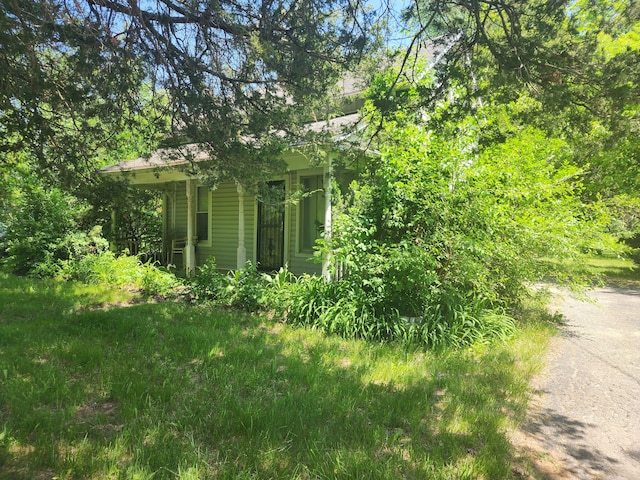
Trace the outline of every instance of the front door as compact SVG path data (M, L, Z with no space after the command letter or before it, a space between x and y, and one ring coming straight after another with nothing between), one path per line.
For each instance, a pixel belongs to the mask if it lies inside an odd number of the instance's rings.
M284 236L285 214L284 202L285 198L285 181L277 181L275 182L269 182L267 186L267 192L261 198L258 203L257 236L257 262L259 270L268 271L276 271L284 265Z

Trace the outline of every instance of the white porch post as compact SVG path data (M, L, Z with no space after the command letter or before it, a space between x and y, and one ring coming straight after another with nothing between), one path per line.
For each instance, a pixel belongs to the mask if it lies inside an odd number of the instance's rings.
M238 197L238 236L237 259L237 269L244 268L246 261L245 232L245 223L244 200L244 190L242 186L239 182L236 182Z
M195 219L194 214L195 210L194 206L195 198L194 188L195 182L189 178L186 182L187 212L187 237L185 249L185 270L187 276L191 276L195 271L195 240L194 236L195 226Z
M332 163L331 156L329 156L329 163L325 170L324 180L325 200L324 240L330 244L331 239L332 219L332 204L331 200L332 194ZM322 276L328 281L332 280L329 269L330 259L330 253L327 253L322 264Z

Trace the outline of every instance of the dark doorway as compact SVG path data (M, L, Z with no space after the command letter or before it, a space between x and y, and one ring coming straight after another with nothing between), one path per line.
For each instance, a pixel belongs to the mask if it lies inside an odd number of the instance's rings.
M284 202L285 198L285 181L277 181L275 182L269 182L265 193L259 201L258 206L257 233L257 259L258 269L265 271L276 271L284 265L284 236L285 214Z

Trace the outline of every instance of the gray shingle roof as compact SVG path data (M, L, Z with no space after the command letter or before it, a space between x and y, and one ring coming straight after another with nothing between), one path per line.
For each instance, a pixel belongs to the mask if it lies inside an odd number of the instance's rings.
M192 162L199 162L206 161L209 157L205 146L197 144L190 144L179 147L158 149L148 157L141 157L133 160L121 162L117 164L104 167L99 171L106 174L113 173L129 172L167 168L174 168L187 165ZM341 134L343 130L356 124L360 118L360 114L352 114L315 122L306 125L308 130L317 133L328 132L337 136Z

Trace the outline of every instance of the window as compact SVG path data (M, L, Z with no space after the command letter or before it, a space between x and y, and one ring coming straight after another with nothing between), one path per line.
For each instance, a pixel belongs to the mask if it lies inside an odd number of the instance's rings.
M209 223L208 219L209 215L209 193L207 187L203 186L199 186L197 189L196 221L196 229L198 242L204 242L208 241L209 233Z
M325 197L323 187L323 175L315 175L300 178L300 186L305 194L300 203L299 210L299 251L302 253L311 253L316 240L322 237L324 231L325 213Z

